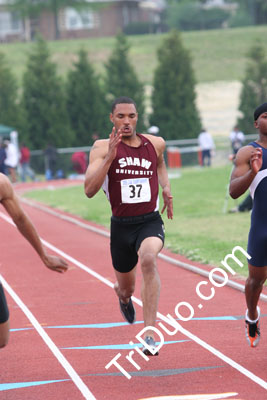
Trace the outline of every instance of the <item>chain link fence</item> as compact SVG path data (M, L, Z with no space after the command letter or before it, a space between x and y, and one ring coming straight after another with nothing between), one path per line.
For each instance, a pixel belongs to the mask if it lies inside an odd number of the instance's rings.
M166 141L165 161L168 168L177 168L201 165L201 153L199 148L197 139L188 139L184 140L176 140ZM71 158L74 153L79 152L85 152L88 161L91 146L86 146L82 147L62 148L57 148L57 154L58 154L56 167L58 171L61 171L65 177L74 174L75 172ZM214 152L214 156L212 162L213 165L221 165L229 162L229 156L231 153L231 147L229 137L215 137L214 139L216 148ZM37 174L45 174L45 156L43 150L31 150L31 166ZM245 144L247 144L251 141L256 139L256 135L245 135Z

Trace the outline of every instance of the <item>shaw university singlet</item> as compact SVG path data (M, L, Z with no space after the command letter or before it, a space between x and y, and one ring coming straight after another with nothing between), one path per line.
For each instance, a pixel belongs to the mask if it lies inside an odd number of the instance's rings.
M132 147L122 142L119 144L116 157L113 161L106 176L104 183L102 187L111 205L113 215L117 217L126 217L142 215L158 210L158 186L157 163L157 155L153 144L146 138L142 135L136 134L141 139L141 143L139 147Z

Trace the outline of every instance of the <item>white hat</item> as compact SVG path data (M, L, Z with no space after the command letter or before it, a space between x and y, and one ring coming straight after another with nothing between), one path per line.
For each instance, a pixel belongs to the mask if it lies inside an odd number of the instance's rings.
M158 134L159 132L159 128L156 126L152 126L148 128L147 132L150 134Z

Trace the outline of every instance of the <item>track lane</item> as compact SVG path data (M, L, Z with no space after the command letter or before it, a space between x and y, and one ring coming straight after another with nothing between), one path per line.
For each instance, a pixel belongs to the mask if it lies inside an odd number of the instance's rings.
M49 240L62 248L79 259L80 261L88 264L88 260L93 261L94 269L105 277L112 281L114 279L110 263L108 251L108 239L96 239L89 235L84 239L80 229L72 227L70 238L66 239L65 236L69 236L67 229L68 224L64 224L64 228L60 228L58 222L51 222L48 217L41 217L31 209L27 209L29 213L35 221L39 231L39 226L41 226L42 236L47 235L48 230L53 226L53 232L49 234ZM75 290L75 296L79 296L76 303L87 303L82 305L76 306L76 313L79 308L79 313L84 322L84 314L90 310L90 320L96 319L99 323L99 316L102 321L119 321L121 320L114 295L110 288L104 289L103 284L97 284L96 280L91 278L85 278L83 273L75 268L64 275L64 282L56 280L59 284L60 297L64 298L64 284L67 285L69 291L73 292L73 288L77 286ZM80 367L81 375L88 373L88 368L91 370L91 365L88 367L88 358L92 352L97 354L92 357L96 361L95 370L85 379L91 389L90 383L96 383L96 388L93 392L99 399L106 398L110 398L119 399L120 392L125 395L125 390L129 393L129 382L123 377L105 375L95 376L94 374L99 373L106 374L110 371L105 371L102 362L107 363L118 352L113 350L66 350L62 350L67 358L73 360L76 369ZM188 301L195 305L192 301L195 286L202 278L196 277L194 274L179 270L160 261L159 266L163 284L159 309L163 314L172 313L178 301ZM85 333L80 333L84 329L74 330L73 328L72 333L63 333L65 329L53 330L52 335L56 335L56 341L60 348L87 343L89 342L96 345L107 344L113 341L123 343L128 343L140 329L140 324L133 327L126 326L104 330L97 329L97 332L91 335L88 328ZM188 368L192 368L192 360L188 359L188 354L192 355L192 342L182 342L184 343L164 345L160 353L160 357L152 359L147 363L142 364L142 371L164 370L169 369L174 371L178 369ZM227 289L231 294L227 291L226 300L219 298L217 303L217 292L214 299L207 302L204 310L199 311L199 316L214 316L218 315L218 310L223 311L221 305L226 303L228 312L220 312L219 315L240 315L240 298L243 302L243 295L235 292L231 289ZM175 390L179 389L178 393L188 393L188 387L195 393L199 393L199 389L204 390L207 379L204 378L204 370L181 374L182 382L187 381L186 375L191 377L187 379L192 381L192 374L197 377L197 386L192 383L189 386L182 384L176 385L177 381L180 377L177 372L171 377L157 378L168 381L168 394L174 394ZM215 383L211 387L218 388L218 374L218 366L224 371L228 368L223 364L218 363L218 359L214 360L214 365L209 362L210 355L205 356L206 352L202 352L198 347L194 345L193 352L201 355L200 359L194 359L194 366L201 367L209 367L211 370L205 370L205 374L211 374L212 379L208 379L209 384L214 381ZM185 324L186 329L196 329L197 333L203 325L204 340L207 340L207 330L208 330L210 339L214 326L220 325L223 328L221 334L223 336L233 322L220 321L215 323L213 321L208 329L204 328L206 321L191 321ZM140 399L143 394L147 396L153 394L154 379L140 375L132 378L140 391ZM68 314L62 315L60 319L55 316L54 325L58 325L62 320L62 325L66 324L66 320L72 320L73 310L71 307ZM104 380L111 383L107 386L112 392L115 397L108 397L100 382ZM97 300L88 303L88 298L90 296L89 287L95 298L95 288L97 293ZM30 293L29 302L36 296L40 295L40 285L38 291ZM237 373L236 382L241 382L237 386L244 386L243 378L239 378L240 373ZM232 297L233 293L235 293L234 298L231 303L235 307L229 307L228 295ZM239 342L236 344L240 349L240 337L244 340L242 326L242 333L238 335ZM67 277L71 272L73 280L71 279L73 285L69 286L69 280ZM245 342L242 347L242 351L250 351ZM141 309L137 308L138 319L142 319ZM138 276L138 282L136 294L140 288L140 276ZM38 312L45 313L45 307L39 307ZM105 303L105 309L103 309L103 298L108 301L108 307ZM227 388L226 379L221 379L223 382L222 387ZM128 397L130 398L137 399L137 392ZM101 254L101 259L93 257L93 254ZM218 337L214 336L214 343L218 346ZM182 340L185 336L177 334L179 336L174 338ZM257 395L261 396L259 388L255 388ZM49 325L53 325L53 318L49 318ZM225 291L226 288L220 288L218 294ZM130 352L122 350L124 357ZM138 384L137 381L146 381L146 386L142 383ZM229 382L229 390L232 389L233 383ZM247 389L243 389L244 396L247 396ZM79 244L73 240L73 238L79 238ZM43 285L45 290L47 286L44 279ZM179 358L178 364L176 358L177 350ZM234 321L235 324L240 324L240 321ZM98 357L103 360L101 362L97 361ZM259 368L259 372L263 372L262 368ZM254 352L259 349L250 349ZM232 379L236 375L232 373ZM144 389L144 385L147 389L147 393ZM98 307L95 312L95 305ZM217 367L212 370L210 367ZM86 293L83 297L81 293ZM64 231L64 238L63 237L62 231ZM87 360L83 361L84 356ZM113 373L117 372L114 368ZM165 388L160 387L161 391ZM86 253L83 249L87 249ZM183 285L179 284L183 281ZM203 361L203 365L199 365ZM135 371L133 367L131 371ZM100 393L98 388L100 385ZM206 389L203 393L207 393ZM51 311L52 315L53 305ZM118 381L120 382L119 388Z

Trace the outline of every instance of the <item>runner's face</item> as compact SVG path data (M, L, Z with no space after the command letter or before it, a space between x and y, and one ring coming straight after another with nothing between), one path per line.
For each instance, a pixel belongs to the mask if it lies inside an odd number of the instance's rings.
M258 128L261 134L266 135L267 135L267 112L265 112L261 114L255 123L256 128Z
M110 118L114 125L117 132L119 128L120 129L123 137L130 137L136 133L136 126L138 118L138 115L134 104L126 104L122 103L124 104L117 104L113 112L114 113L110 115Z

